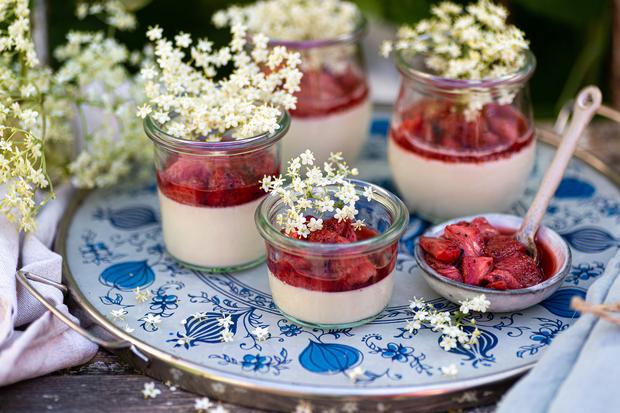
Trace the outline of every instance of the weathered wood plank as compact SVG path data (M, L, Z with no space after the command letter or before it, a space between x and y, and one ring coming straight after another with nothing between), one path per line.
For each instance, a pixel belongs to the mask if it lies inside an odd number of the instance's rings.
M156 383L161 392L157 398L145 400L141 392L145 384L154 380L138 374L114 375L103 375L99 373L94 375L85 374L65 375L53 375L27 381L0 389L0 413L62 412L67 413L101 413L108 412L121 413L194 412L194 403L197 396L181 390L172 391L163 384ZM232 413L250 413L259 411L223 404Z

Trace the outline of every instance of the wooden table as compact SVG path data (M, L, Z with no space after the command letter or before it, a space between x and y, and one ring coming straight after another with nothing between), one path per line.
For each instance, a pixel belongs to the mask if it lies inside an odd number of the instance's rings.
M65 370L43 377L30 380L0 389L0 413L20 413L59 412L76 413L87 412L91 413L108 412L131 413L150 412L194 412L194 400L199 396L180 390L172 391L160 382L156 385L163 392L155 399L144 400L141 393L144 384L154 380L142 375L117 357L104 351L99 351L95 357L85 365ZM582 147L596 155L620 175L620 126L609 122L600 122L591 126L582 141ZM223 404L232 413L249 413L258 411L242 407ZM467 413L490 413L495 410L493 406L485 406Z

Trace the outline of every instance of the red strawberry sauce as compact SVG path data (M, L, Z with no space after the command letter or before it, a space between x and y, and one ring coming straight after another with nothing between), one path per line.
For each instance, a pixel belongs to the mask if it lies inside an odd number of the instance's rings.
M455 281L478 286L500 290L526 288L539 283L552 276L558 267L551 249L544 243L537 239L539 263L535 262L527 253L525 246L514 239L514 230L494 227L483 218L476 218L470 223L463 221L447 226L440 237L420 237L420 245L424 252L424 258L428 264L440 274Z
M364 74L351 67L340 73L332 72L325 68L304 71L300 86L301 90L295 94L297 98L297 108L290 113L295 117L304 118L325 116L347 110L360 104L368 98L368 87Z
M524 116L511 105L487 104L473 121L467 121L461 110L457 110L451 102L431 99L424 99L399 114L402 120L396 127L392 126L390 136L400 147L426 158L447 162L472 163L484 162L508 157L532 143L533 139L533 130Z
M180 203L193 206L212 207L227 207L244 204L265 196L265 192L260 187L259 181L265 175L273 176L279 174L279 165L274 155L267 151L240 155L218 156L200 156L177 154L169 159L166 168L157 170L157 180L160 191L167 197Z
M327 292L339 292L359 289L376 283L382 280L392 272L396 262L397 242L381 250L372 252L363 252L357 255L349 256L322 256L306 254L303 250L292 252L282 250L269 243L267 247L267 264L270 271L273 275L283 282L290 285L311 290ZM324 221L323 229L311 233L306 240L309 243L326 243L335 244L350 243L372 238L379 234L376 230L366 227L356 231L347 220L339 223L334 217Z

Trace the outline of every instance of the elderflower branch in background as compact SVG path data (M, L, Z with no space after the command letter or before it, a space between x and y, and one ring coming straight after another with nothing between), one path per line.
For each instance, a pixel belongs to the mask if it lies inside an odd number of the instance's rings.
M245 25L236 24L231 27L232 40L229 45L217 50L208 39L200 39L195 44L189 34L179 33L172 41L162 37L162 31L158 26L149 28L147 36L154 44L156 66L147 66L142 71L148 103L138 108L138 117L143 118L150 115L168 134L181 138L219 141L226 133L238 140L277 130L283 109L295 109L296 99L293 94L298 91L302 74L298 68L301 61L298 53L290 52L283 46L267 49L268 38L260 33L254 35L248 42ZM233 67L232 73L217 80L218 71L231 62Z
M490 303L486 298L484 294L461 302L459 310L453 312L436 310L432 304L427 303L422 299L414 297L410 302L409 307L414 317L406 323L405 330L412 334L425 327L441 334L440 346L447 352L459 345L467 348L477 343L480 332L476 326L475 321L470 314L473 312L486 312Z
M312 217L308 220L306 216L309 212L321 214L333 213L333 217L340 221L349 221L356 231L365 226L363 220L355 220L357 215L356 202L360 199L355 186L347 177L350 175L354 176L358 174L357 168L350 169L340 153L331 153L328 162L324 163L323 170L314 165L315 157L309 149L289 161L287 170L286 177L265 176L261 181L263 191L275 193L287 207L286 214L279 213L276 217L276 222L285 230L286 234L295 234L300 237L305 238L312 232L323 229L323 218ZM375 196L370 188L363 193L370 202Z
M143 100L143 88L125 66L148 60L140 53L131 53L112 37L115 30L128 30L136 26L135 17L117 0L110 0L78 5L78 14L82 19L92 14L109 25L107 32L70 32L65 43L54 52L61 66L57 71L40 64L37 58L30 29L31 12L27 0L0 0L0 123L0 181L4 195L0 205L0 211L11 221L18 223L20 230L30 231L35 229L36 215L43 204L53 196L52 184L71 178L75 186L88 188L107 186L115 183L130 171L133 165L144 162L150 157L144 150L144 136L140 120L135 118L135 105ZM48 191L44 196L37 196L40 190Z

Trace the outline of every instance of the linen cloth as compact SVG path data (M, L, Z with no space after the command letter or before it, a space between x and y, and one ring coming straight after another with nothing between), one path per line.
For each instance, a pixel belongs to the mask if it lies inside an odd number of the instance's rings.
M617 386L620 381L620 326L598 319L590 314L584 314L571 327L556 338L534 369L512 388L500 403L497 413L543 412L548 413L597 412L620 411L620 391ZM588 289L587 302L594 304L620 302L620 251L609 262L603 275Z
M20 268L56 282L61 282L62 257L51 250L58 222L62 216L72 192L71 187L67 185L56 190L57 198L43 207L37 219L38 227L36 232L20 236L18 228L0 215L0 386L6 385L84 363L94 356L98 347L69 328L50 313L16 280L15 271ZM63 304L63 293L55 287L36 282L32 282L36 289L65 314L69 314L67 307ZM73 320L78 321L73 316L69 315Z

